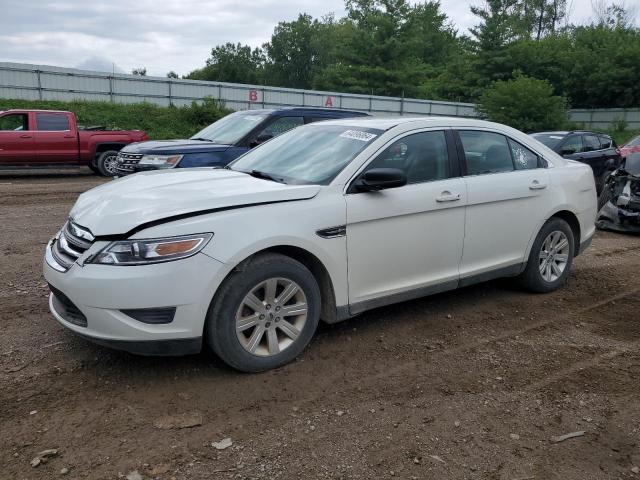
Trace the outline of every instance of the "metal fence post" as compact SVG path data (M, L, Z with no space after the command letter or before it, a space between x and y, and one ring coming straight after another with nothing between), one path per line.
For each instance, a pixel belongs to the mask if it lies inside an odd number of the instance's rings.
M41 71L38 69L36 69L37 82L38 88L38 94L39 100L42 100L43 99L43 95L41 81Z
M112 103L114 102L113 93L113 76L109 75L108 77L109 83L109 94L110 102Z

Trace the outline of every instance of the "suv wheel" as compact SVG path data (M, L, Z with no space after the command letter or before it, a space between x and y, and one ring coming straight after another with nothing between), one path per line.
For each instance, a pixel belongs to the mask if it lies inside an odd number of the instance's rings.
M251 259L241 270L233 272L225 281L215 296L208 315L205 333L209 345L224 362L236 369L247 372L258 372L278 367L295 359L309 343L315 332L319 320L320 306L320 292L316 280L306 267L292 258L278 254L265 254Z
M104 176L111 177L117 175L117 159L118 151L112 151L114 150L101 153L96 162L96 166L100 174Z
M536 238L532 247L525 271L520 275L520 280L524 287L532 291L543 293L554 291L566 282L571 269L575 248L575 244L573 232L567 222L559 218L552 218L542 228Z

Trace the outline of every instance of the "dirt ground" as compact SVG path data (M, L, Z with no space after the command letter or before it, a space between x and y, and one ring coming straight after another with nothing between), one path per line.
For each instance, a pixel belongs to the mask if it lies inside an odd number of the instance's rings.
M498 281L380 309L334 326L322 325L309 349L295 362L278 370L256 375L240 374L227 368L209 352L182 358L143 358L92 345L64 330L49 314L41 264L45 244L63 223L78 193L104 181L87 174L0 176L0 479L90 478L237 479L395 478L410 479L640 479L640 237L599 232L588 252L577 258L568 286L553 294L535 295L516 290L508 281ZM57 449L57 454L34 468L30 462L44 449ZM554 444L551 437L584 430L584 435ZM174 421L203 422L190 428L169 428ZM219 451L211 443L230 437L233 445Z

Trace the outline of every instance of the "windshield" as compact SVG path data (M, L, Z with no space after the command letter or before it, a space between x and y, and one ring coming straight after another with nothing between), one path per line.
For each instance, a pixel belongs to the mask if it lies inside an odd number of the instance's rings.
M636 146L640 146L640 136L636 137L628 142L626 146L631 147Z
M231 169L247 173L258 172L282 179L285 183L294 183L329 184L342 169L359 153L384 131L376 129L335 125L314 125L295 129L281 135L248 152L230 165Z
M532 134L531 136L538 141L542 143L549 148L554 149L565 136L561 134L552 134L540 133L538 134Z
M245 112L238 112L226 116L210 125L205 128L191 137L193 139L207 140L215 143L232 145L236 143L244 137L268 116L267 114L252 114Z

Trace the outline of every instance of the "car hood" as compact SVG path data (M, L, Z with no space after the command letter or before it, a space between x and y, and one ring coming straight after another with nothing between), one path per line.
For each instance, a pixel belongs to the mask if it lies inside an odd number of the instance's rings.
M121 152L128 153L166 155L188 153L215 152L227 150L231 145L219 144L207 141L187 139L180 139L178 140L172 140L150 141L132 143L122 148Z
M197 168L193 169L143 172L112 181L81 194L69 215L75 223L90 230L94 236L122 235L148 223L168 220L174 217L208 212L218 209L276 202L308 199L314 197L321 188L316 185L288 185L253 177L247 174L225 169Z

